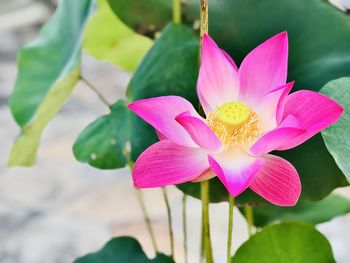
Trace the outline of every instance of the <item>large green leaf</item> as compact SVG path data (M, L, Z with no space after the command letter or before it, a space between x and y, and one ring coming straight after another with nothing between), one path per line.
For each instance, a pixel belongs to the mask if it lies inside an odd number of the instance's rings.
M140 65L129 84L127 91L127 96L132 100L138 100L152 97L168 95L179 95L186 98L195 105L199 105L196 93L196 84L198 72L198 59L199 41L192 29L182 25L170 24L164 31ZM135 160L143 150L147 148L152 143L156 141L156 135L153 128L133 114L135 126L132 130L132 158Z
M233 263L301 263L335 263L331 247L327 239L312 226L303 223L289 222L268 226L261 231L254 235L239 248L232 259Z
M41 134L48 123L60 110L72 90L79 79L80 73L80 60L81 52L80 47L84 26L93 6L93 1L89 0L72 1L70 0L61 0L57 9L51 20L43 27L38 38L21 49L18 56L18 61L19 69L14 90L10 98L10 106L13 115L22 130L21 134L14 144L9 157L9 165L19 165L28 166L34 164Z
M338 102L343 106L344 110L343 116L340 119L336 124L323 131L322 135L326 144L327 148L334 158L336 163L342 171L347 177L350 183L350 164L349 160L350 152L350 142L349 138L350 118L350 78L342 78L337 80L332 81L327 84L321 89L321 93L322 93L332 98Z
M163 254L158 253L154 259L148 259L137 240L130 237L120 237L111 239L101 250L94 253L88 254L75 260L74 263L137 263L174 263L174 260L170 257Z
M328 196L322 200L314 202L308 201L299 201L297 205L293 207L279 207L271 204L254 208L254 221L255 225L260 227L277 221L285 220L302 221L307 223L316 224L329 221L335 217L346 214L350 212L350 200L340 196L332 194Z
M195 91L196 79L198 72L198 54L199 42L192 29L185 26L170 24L162 33L145 57L133 76L128 87L127 94L130 101L152 97L166 95L182 95L188 99L196 105L198 105ZM127 110L124 102L119 102L111 108L112 112L109 115L101 117L88 126L79 136L74 146L74 153L77 159L99 168L106 169L118 168L124 166L126 162L123 152L125 149L125 142L130 141L132 157L135 161L139 154L152 144L157 141L157 136L153 128L138 117ZM114 144L110 144L112 136Z
M87 25L83 46L87 51L98 59L108 61L113 63L128 71L134 71L145 54L152 45L152 40L134 32L129 28L117 17L112 12L106 0L98 0L98 11L90 19Z

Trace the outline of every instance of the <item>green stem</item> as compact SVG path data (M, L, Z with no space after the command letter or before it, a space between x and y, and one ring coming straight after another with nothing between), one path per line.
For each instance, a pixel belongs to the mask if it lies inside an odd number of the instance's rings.
M98 97L107 107L110 107L111 105L107 100L98 90L94 85L82 76L80 76L80 80L85 83L85 85L89 87Z
M181 24L181 0L173 0L173 22L177 24Z
M230 263L231 261L231 254L232 240L233 222L234 201L234 199L230 194L229 197L229 214L228 231L227 248L227 263Z
M187 196L188 195L184 194L182 200L182 213L183 231L183 235L184 241L183 239L184 249L184 262L187 263L188 263L188 254L187 237L187 216L186 212L187 204Z
M206 258L206 263L213 263L213 258L211 242L210 233L209 211L209 181L207 180L202 182L201 183L201 192L202 206L203 230L205 254Z
M247 203L244 207L245 216L247 221L248 229L248 234L250 238L252 235L252 231L253 233L252 229L254 224L253 207L249 205Z
M209 210L209 183L206 179L206 181L201 182L201 188L202 210L202 235L204 251L205 251L206 263L213 263L213 258L211 242L210 235ZM208 0L200 0L200 34L201 40L205 33L208 33Z
M153 247L155 252L158 253L158 250L154 233L152 226L151 221L149 217L141 190L137 189L135 189L135 193L136 197L141 209L144 221L148 231ZM131 171L133 171L134 165L134 164L130 157L130 153L126 152L125 151L125 155L127 159L128 165Z
M170 241L171 257L175 256L174 255L174 237L172 227L172 218L170 206L168 196L167 191L165 187L163 187L162 190L163 195L166 206L167 211L168 223L169 235Z

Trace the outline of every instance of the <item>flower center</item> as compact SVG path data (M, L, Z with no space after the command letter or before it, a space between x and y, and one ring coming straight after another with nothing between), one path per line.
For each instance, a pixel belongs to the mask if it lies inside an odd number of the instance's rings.
M226 149L229 148L240 148L244 150L248 150L253 143L258 139L259 133L259 119L257 114L247 105L243 103L239 102L228 102L217 107L214 113L210 113L207 117L208 126L212 129L221 141Z
M217 117L224 123L228 125L232 125L234 126L239 125L246 121L248 118L250 113L250 109L244 104L239 102L229 102L217 107Z

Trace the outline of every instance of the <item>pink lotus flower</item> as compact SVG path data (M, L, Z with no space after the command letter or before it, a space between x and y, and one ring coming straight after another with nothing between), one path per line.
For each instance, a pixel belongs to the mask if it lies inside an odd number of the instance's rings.
M228 55L218 47L208 35L203 36L201 55L202 60L197 85L197 93L206 116L204 120L186 99L176 96L166 96L147 99L133 102L128 107L157 130L160 140L144 151L136 161L133 173L134 185L138 188L159 187L193 181L205 180L216 175L234 198L249 187L249 188L273 204L284 206L296 205L301 192L301 184L297 171L287 160L268 153L274 150L286 150L296 147L338 120L343 111L341 106L329 98L316 92L301 90L288 95L292 88L293 82L286 83L287 75L288 40L287 33L283 32L271 38L250 52L243 61L239 69Z

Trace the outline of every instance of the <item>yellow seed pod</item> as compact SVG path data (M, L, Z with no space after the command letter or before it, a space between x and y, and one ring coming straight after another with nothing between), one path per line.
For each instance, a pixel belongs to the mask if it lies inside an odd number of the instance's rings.
M248 118L250 113L250 108L245 105L245 104L238 102L229 102L222 105L217 108L217 115L221 121L228 125L236 126L241 124L245 122Z

